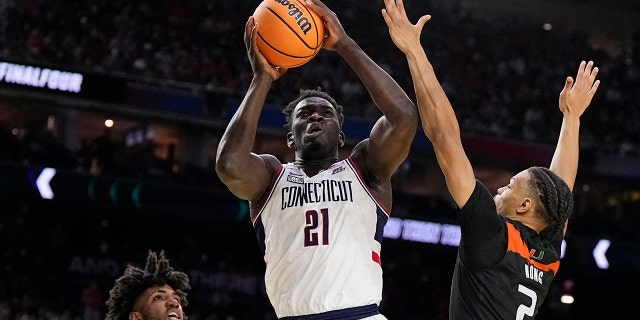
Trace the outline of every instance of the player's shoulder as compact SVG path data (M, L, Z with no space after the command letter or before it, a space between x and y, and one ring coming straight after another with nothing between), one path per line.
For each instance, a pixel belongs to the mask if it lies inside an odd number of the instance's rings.
M272 169L278 169L282 164L282 162L275 156L271 154L259 154L258 157L260 157L267 167L267 168Z
M261 154L257 156L262 160L266 169L269 173L272 178L276 176L280 170L283 165L283 164L278 158L273 155L269 154Z

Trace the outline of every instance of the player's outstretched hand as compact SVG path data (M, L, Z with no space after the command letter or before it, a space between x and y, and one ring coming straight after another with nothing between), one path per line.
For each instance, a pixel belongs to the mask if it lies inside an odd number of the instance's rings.
M425 24L431 17L431 15L425 15L421 17L415 25L410 22L407 16L402 0L384 0L385 6L381 11L383 17L389 29L389 33L395 45L405 54L409 53L412 49L416 50L421 48L420 39L421 33Z
M569 113L575 113L578 117L582 115L591 102L600 84L600 80L596 80L596 77L599 71L599 67L594 67L594 62L592 61L587 62L582 61L579 66L575 81L571 76L566 78L565 85L560 94L559 102L560 111L564 114Z

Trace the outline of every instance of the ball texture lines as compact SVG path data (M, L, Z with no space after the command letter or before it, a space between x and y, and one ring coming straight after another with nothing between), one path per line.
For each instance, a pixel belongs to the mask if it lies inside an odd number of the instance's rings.
M305 5L304 1L294 0L263 0L253 14L254 20L257 25L256 36L257 47L271 65L279 67L290 68L300 66L310 61L320 50L324 39L325 27L322 18L314 11Z

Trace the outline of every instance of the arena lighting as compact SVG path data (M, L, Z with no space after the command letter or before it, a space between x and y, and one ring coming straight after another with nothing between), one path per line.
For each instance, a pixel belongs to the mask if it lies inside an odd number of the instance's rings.
M566 304L572 304L574 302L574 298L573 295L567 294L563 294L560 299L561 303Z
M388 220L384 230L384 237L403 240L452 246L458 246L460 238L460 227L456 225L436 223L435 222L421 221L408 219L392 218Z
M592 254L598 267L601 269L607 269L609 268L609 264L608 260L606 256L606 253L610 245L610 241L605 239L600 239L592 252Z
M405 219L391 217L385 226L384 233L384 238L400 239L408 241L412 241L458 247L461 234L459 225L443 224L434 222ZM565 256L566 242L564 239L561 246L561 257Z
M36 185L38 190L40 194L43 199L53 199L54 195L53 191L50 185L50 182L56 173L56 169L52 168L44 168L39 175L36 180Z

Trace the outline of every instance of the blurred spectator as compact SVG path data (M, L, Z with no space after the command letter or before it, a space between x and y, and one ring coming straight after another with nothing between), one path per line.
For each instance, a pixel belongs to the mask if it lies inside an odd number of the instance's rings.
M107 128L108 129L104 129L103 133L92 142L91 147L92 150L91 161L89 172L95 175L103 173L113 173L115 170L116 144L111 135L111 130Z
M102 312L104 304L103 292L98 286L98 282L92 279L82 291L81 296L81 301L83 305L83 311L82 320L102 320L103 318Z

